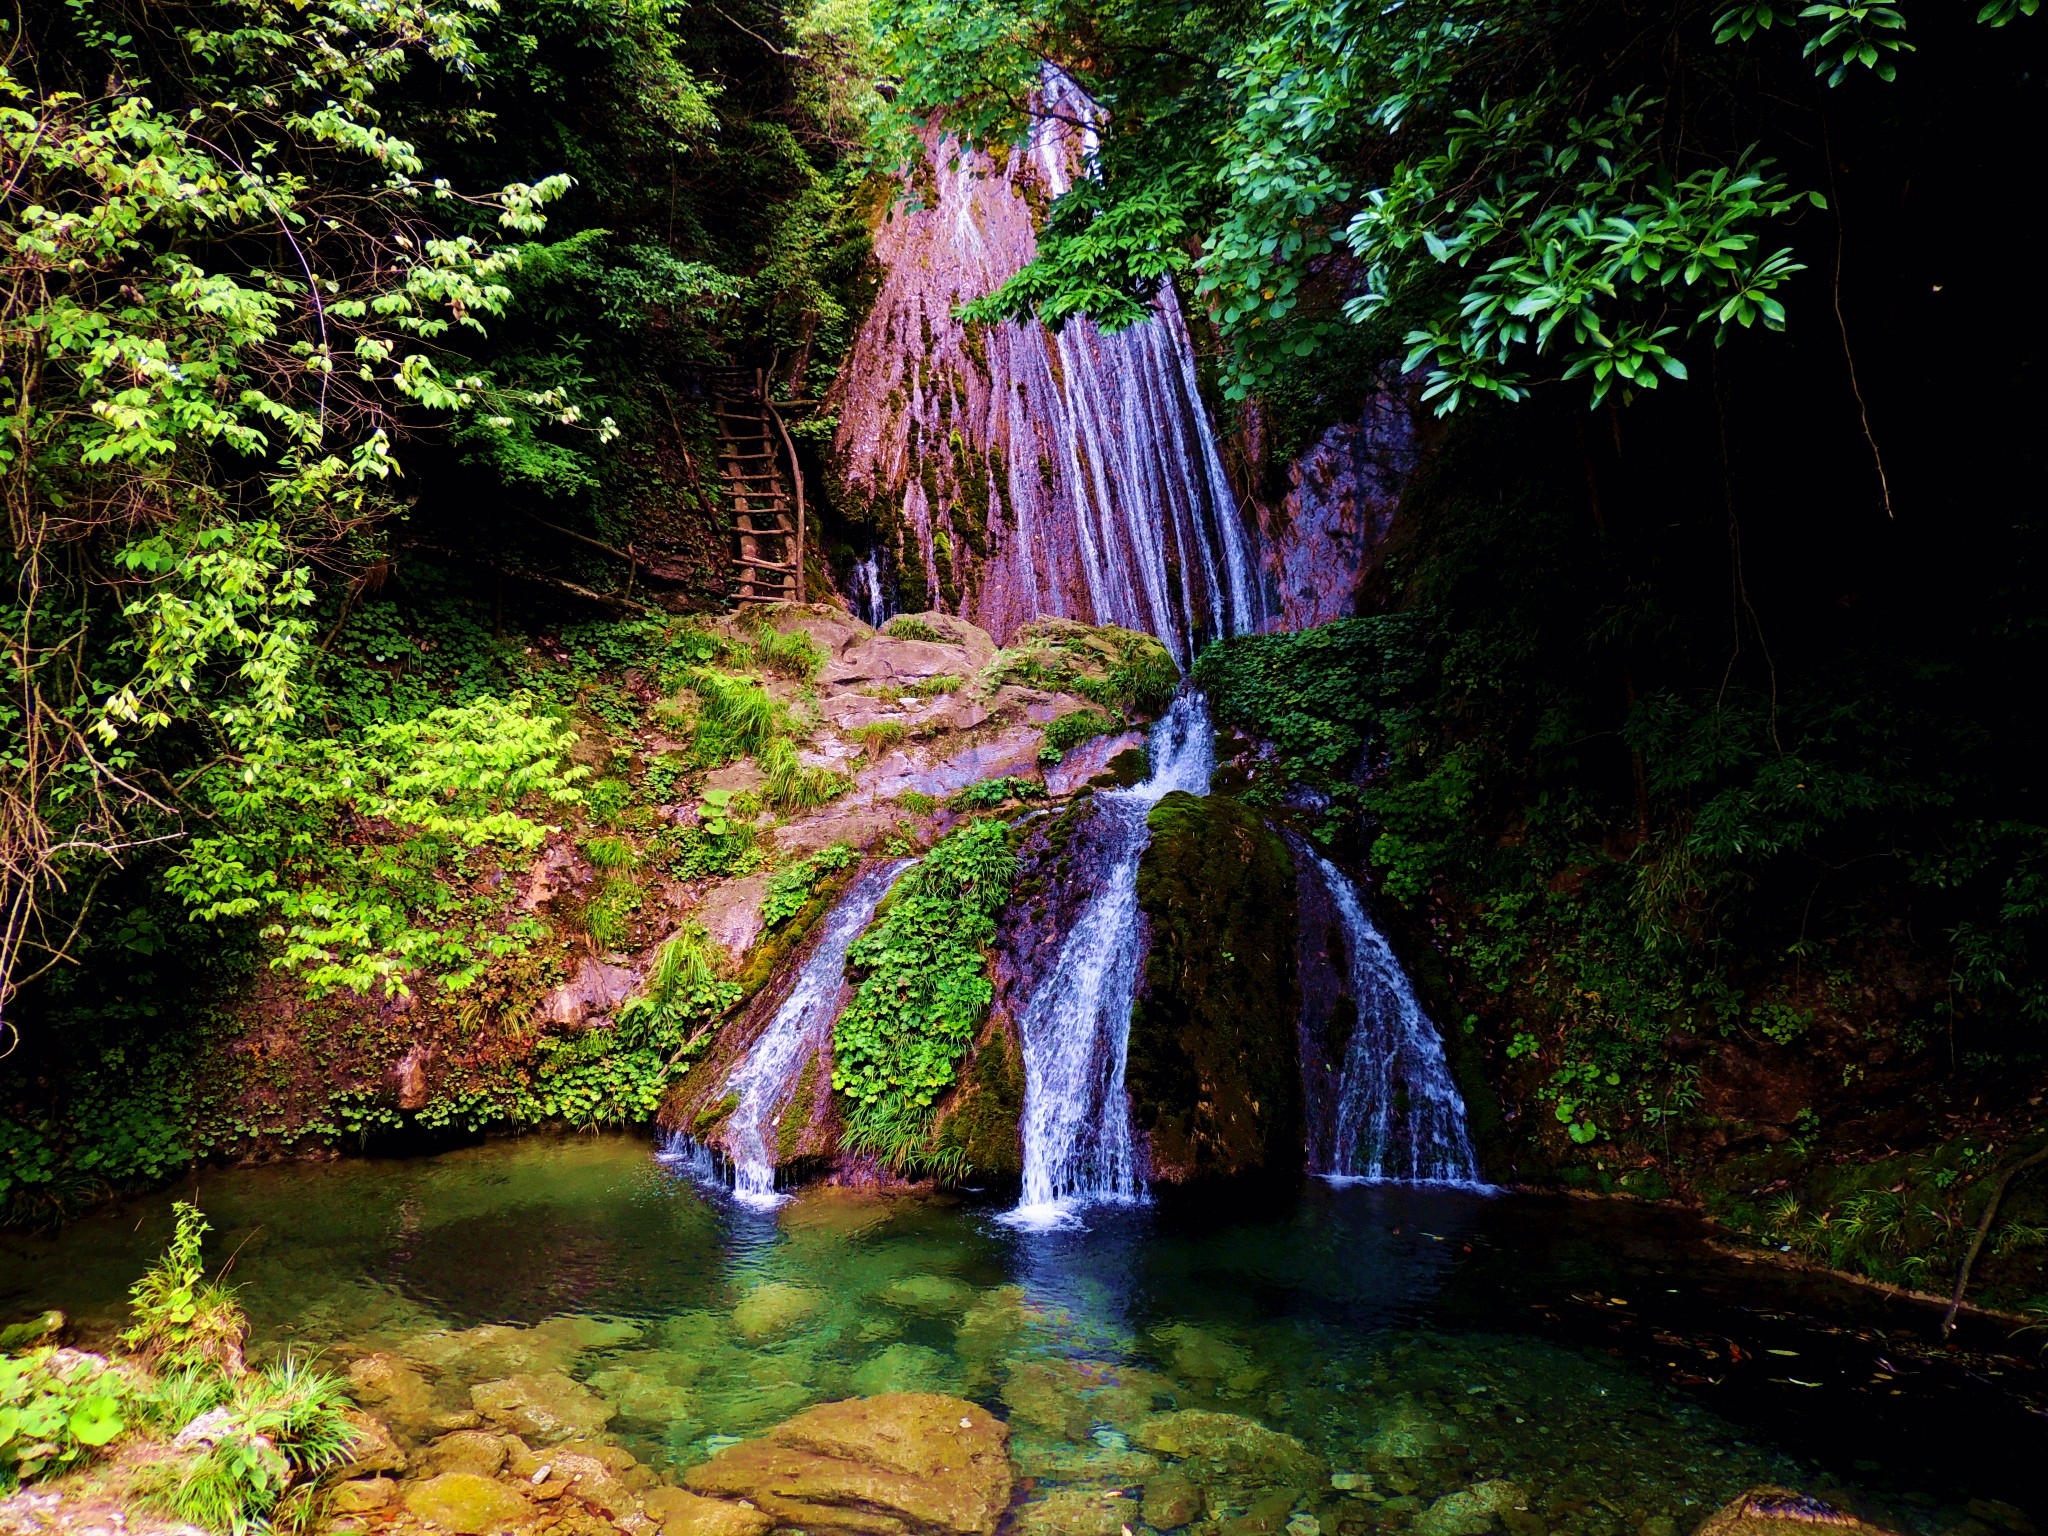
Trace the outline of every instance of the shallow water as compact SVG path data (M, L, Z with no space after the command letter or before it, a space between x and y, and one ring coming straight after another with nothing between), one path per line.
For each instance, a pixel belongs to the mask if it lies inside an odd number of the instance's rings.
M1615 1204L1322 1183L1228 1207L1214 1198L1092 1213L1086 1230L1019 1232L970 1202L813 1189L772 1215L750 1210L661 1166L646 1140L622 1135L504 1141L428 1158L205 1172L196 1185L263 1347L396 1351L429 1368L444 1394L515 1371L566 1370L619 1409L609 1431L654 1465L685 1466L818 1400L911 1387L963 1392L1010 1418L1026 1487L1113 1487L1133 1473L1127 1430L1155 1407L1218 1408L1296 1435L1338 1471L1370 1482L1335 1501L1339 1530L1408 1530L1434 1497L1492 1477L1514 1481L1550 1533L1663 1536L1756 1482L1783 1482L1848 1503L1911 1533L1986 1536L1997 1513L1969 1498L2036 1503L2048 1427L2037 1360L1930 1348L1933 1313L1834 1283L1720 1257L1681 1216ZM168 1236L171 1192L97 1212L54 1239L11 1237L0 1250L0 1312L63 1305L91 1332L119 1321L124 1287Z

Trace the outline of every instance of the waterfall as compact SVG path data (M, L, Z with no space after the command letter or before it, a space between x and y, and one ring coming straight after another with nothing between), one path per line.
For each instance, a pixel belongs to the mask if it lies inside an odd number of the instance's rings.
M784 1199L775 1189L776 1158L772 1143L803 1066L819 1052L838 1015L845 984L845 964L849 948L870 923L882 899L914 861L905 859L863 870L822 921L821 934L792 989L745 1057L733 1068L723 1092L739 1100L718 1132L731 1160L736 1198L758 1208L774 1207Z
M860 617L872 627L879 629L890 616L882 580L879 551L871 549L866 557L854 565L851 573L855 599L860 609Z
M1036 254L1035 208L1065 190L1096 153L1098 107L1064 75L1048 69L1040 90L1046 111L1027 142L999 162L928 129L918 205L899 204L875 232L884 283L831 393L839 417L834 446L850 505L865 508L887 540L905 607L942 606L988 629L1003 644L1033 619L1054 614L1156 634L1184 666L1205 636L1263 629L1269 608L1258 561L1197 385L1194 348L1171 284L1162 284L1147 320L1113 336L1078 318L1056 332L1035 321L968 328L952 317L959 303L995 290Z
M1464 1101L1450 1073L1442 1041L1387 941L1370 919L1354 881L1299 838L1293 838L1301 895L1302 1056L1311 1172L1335 1179L1478 1185L1484 1183L1467 1128Z
M1097 1202L1132 1203L1145 1197L1125 1088L1129 1025L1143 946L1136 892L1137 866L1149 839L1146 815L1159 800L1174 789L1205 795L1212 767L1212 730L1203 694L1189 689L1180 695L1150 733L1151 777L1135 787L1096 795L1095 849L1084 867L1079 856L1073 878L1090 884L1090 898L1060 946L1055 964L1031 995L1020 1022L1026 1080L1023 1117L1024 1169L1022 1200L1010 1219L1019 1225L1042 1227L1071 1224L1075 1208Z

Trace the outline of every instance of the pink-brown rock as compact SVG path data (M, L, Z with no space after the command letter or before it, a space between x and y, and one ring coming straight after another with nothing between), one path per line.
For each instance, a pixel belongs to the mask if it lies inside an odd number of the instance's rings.
M818 1532L860 1533L864 1536L991 1536L1009 1498L1013 1479L1006 1451L1007 1427L970 1401L940 1394L895 1393L819 1405L783 1423L762 1438L729 1447L685 1475L686 1487L709 1498L743 1502L766 1513L776 1524Z

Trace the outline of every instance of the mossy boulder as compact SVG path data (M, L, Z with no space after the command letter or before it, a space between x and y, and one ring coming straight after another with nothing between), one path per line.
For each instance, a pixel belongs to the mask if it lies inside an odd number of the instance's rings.
M420 1521L455 1536L489 1536L518 1528L535 1519L536 1511L527 1499L508 1486L478 1473L456 1471L444 1473L407 1487L403 1497L406 1509Z
M1024 628L1007 648L996 654L984 673L984 685L992 688L1005 683L1080 695L1096 704L1131 717L1151 717L1165 711L1181 675L1165 645L1151 635L1111 625L1093 626L1062 617L1041 617Z
M1231 799L1174 792L1150 812L1151 841L1140 863L1136 892L1152 933L1141 992L1133 1013L1127 1075L1135 1122L1149 1138L1153 1176L1162 1182L1185 1182L1207 1177L1299 1171L1303 1157L1301 1092L1297 1045L1296 888L1291 852L1254 811Z
M614 1408L595 1393L561 1372L523 1373L471 1387L471 1399L480 1416L531 1441L553 1441L601 1432L614 1416Z
M1006 1030L991 1026L961 1076L961 1084L950 1105L944 1109L932 1143L939 1153L960 1155L973 1179L1012 1182L1022 1179L1022 1143L1020 1127L1024 1092L1024 1071L1020 1053Z

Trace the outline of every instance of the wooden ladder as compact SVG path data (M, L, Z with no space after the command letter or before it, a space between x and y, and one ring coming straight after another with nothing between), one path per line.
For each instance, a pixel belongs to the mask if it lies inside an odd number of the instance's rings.
M719 455L724 484L734 512L735 591L739 602L801 601L805 530L804 492L791 441L758 370L719 369L708 378L721 438Z

